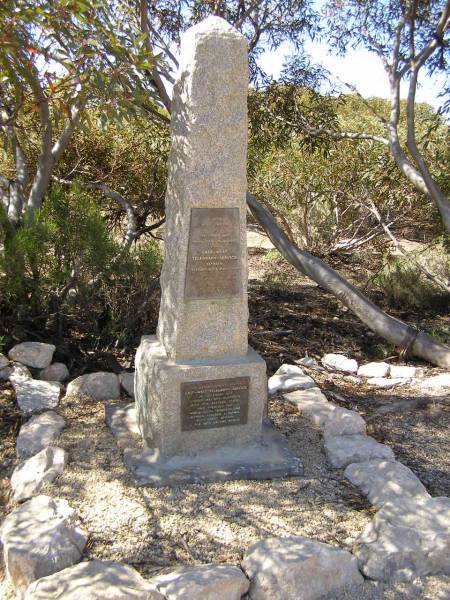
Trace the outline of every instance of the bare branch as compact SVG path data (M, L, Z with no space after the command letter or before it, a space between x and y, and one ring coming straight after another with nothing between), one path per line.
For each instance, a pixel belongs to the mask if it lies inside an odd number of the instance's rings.
M162 102L170 114L171 110L171 102L170 98L158 72L155 62L154 54L150 36L150 28L147 11L147 0L139 0L139 10L141 29L145 36L144 42L149 58L150 63L152 64L151 73L154 84L158 91Z
M247 203L253 215L267 233L275 246L289 263L335 296L340 302L346 306L370 329L394 345L408 351L437 365L448 368L450 364L450 348L434 340L424 332L418 331L406 324L384 312L366 297L363 293L348 282L337 272L325 263L308 252L299 249L296 245L292 243L278 225L272 216L256 199L251 193L247 192Z

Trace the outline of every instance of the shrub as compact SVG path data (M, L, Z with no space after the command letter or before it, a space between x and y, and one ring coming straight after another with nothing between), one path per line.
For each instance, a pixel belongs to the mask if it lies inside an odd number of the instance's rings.
M161 259L158 244L153 241L140 244L137 249L125 249L107 228L102 214L94 198L81 188L75 186L69 190L56 186L51 191L33 224L22 228L14 235L4 234L4 251L0 258L0 306L5 329L21 337L19 328L43 330L60 336L74 331L104 344L117 343L121 344L130 343L146 327L151 327L156 315L156 307L148 308L146 301L150 282L158 276Z
M389 303L400 307L418 309L447 309L450 305L450 296L432 280L426 277L416 264L406 256L397 256L386 258L382 269L377 277L376 281L388 299ZM432 272L448 283L450 282L450 255L448 243L444 238L440 238L424 250L410 253L411 257L419 263L427 267Z

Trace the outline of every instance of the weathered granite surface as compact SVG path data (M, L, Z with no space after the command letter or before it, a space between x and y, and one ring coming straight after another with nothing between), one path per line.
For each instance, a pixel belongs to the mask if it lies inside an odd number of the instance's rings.
M207 452L201 452L169 457L162 456L157 449L142 449L142 442L136 422L135 404L118 403L106 406L106 420L117 441L118 445L123 452L125 463L132 473L137 485L147 485L155 487L244 479L268 479L303 475L303 465L300 459L290 452L286 438L274 429L268 422L263 425L261 435L251 442L240 445L233 443L217 447Z
M136 403L140 430L148 447L157 447L164 456L196 452L220 446L231 445L253 440L259 436L267 395L266 365L256 352L249 347L246 356L215 359L172 362L167 356L163 348L155 336L143 336L136 357ZM187 431L181 431L181 384L185 382L216 380L249 376L250 380L247 423Z
M244 571L251 581L249 593L252 600L311 600L322 598L328 594L337 593L346 587L360 584L364 581L359 571L356 559L349 552L303 537L298 536L283 538L269 538L256 543L245 552L242 564Z
M366 577L377 580L386 581L395 580L408 581L420 576L440 574L450 575L450 499L446 497L428 498L412 498L407 496L394 502L385 504L376 514L373 520L355 541L353 552L357 558L360 568Z
M425 487L409 468L402 464L396 461L389 461L378 459L351 464L345 469L344 476L362 491L373 505L380 508L388 502L401 502L405 498L411 497L416 498L429 498L430 496Z
M10 359L32 368L43 369L49 366L51 362L55 349L55 345L38 342L24 342L14 346L8 353Z
M116 399L120 398L120 385L118 377L115 373L105 372L96 372L80 376L73 380L67 385L66 396L74 395L78 394L88 396L96 400L101 400Z
M361 462L376 459L394 460L394 454L391 448L378 442L373 437L357 434L353 435L332 435L324 437L324 445L327 457L332 467L337 468L341 468L353 463Z
M239 600L248 590L249 582L241 570L237 567L230 565L205 564L197 566L180 567L169 573L152 578L149 582L157 588L167 600Z
M185 32L181 40L179 73L173 92L171 124L172 134L166 204L165 256L161 279L162 294L158 327L158 336L171 360L247 355L247 322L248 318L247 293L246 203L247 109L248 71L246 38L220 17L209 17ZM191 209L234 209L238 211L237 228L238 249L234 248L238 262L241 288L238 294L206 299L186 299L185 292ZM218 218L218 242L224 233Z
M132 567L113 561L92 560L88 562L83 562L33 582L26 590L24 600L165 600L164 596L157 591Z
M67 367L64 363L57 362L50 365L44 369L40 371L39 376L41 380L52 381L56 381L63 382L69 378L69 371Z
M47 496L40 495L24 503L7 516L2 525L0 532L0 538L3 545L6 570L7 575L16 593L17 598L21 599L26 589L31 582L71 566L79 561L87 539L85 532L78 526L76 513L65 500L55 500Z
M11 382L15 391L18 405L25 414L31 414L41 412L45 410L56 408L59 403L61 389L61 385L57 382L50 382L31 379L26 379L23 376L11 378Z
M47 447L16 467L11 477L11 485L14 501L20 501L27 500L33 496L37 495L45 483L53 481L56 477L62 473L67 461L67 453L62 448L54 447Z
M51 411L47 411L37 415L32 416L20 429L19 434L16 440L16 451L19 458L28 458L32 456L48 446L58 437L65 424L65 420L55 412Z

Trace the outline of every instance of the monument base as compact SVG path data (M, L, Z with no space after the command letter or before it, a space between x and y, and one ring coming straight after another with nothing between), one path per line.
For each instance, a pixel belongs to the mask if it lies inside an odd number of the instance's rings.
M267 397L267 385L266 366L262 358L249 346L246 355L240 356L174 361L169 358L164 347L155 336L143 336L136 354L135 393L138 425L146 448L158 448L161 455L165 457L196 454L222 446L243 445L259 438Z
M123 452L125 465L130 469L137 485L157 487L236 480L254 479L258 480L302 476L304 471L302 461L293 455L288 446L286 438L267 421L263 423L262 432L258 439L244 445L223 446L197 455L161 457L157 449L142 449L142 439L136 421L136 410L134 404L119 403L106 406L106 421L117 441L119 447Z

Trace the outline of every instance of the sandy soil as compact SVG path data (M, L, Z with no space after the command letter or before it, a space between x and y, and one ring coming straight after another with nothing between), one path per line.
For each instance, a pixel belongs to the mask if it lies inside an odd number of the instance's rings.
M120 454L104 421L104 403L74 398L62 401L59 411L68 423L58 443L69 452L69 463L62 477L42 491L57 497L66 498L77 510L89 536L84 558L117 559L132 565L146 577L171 569L176 565L215 562L238 564L247 547L262 538L272 536L303 535L348 549L375 512L356 489L343 478L341 471L329 469L326 463L320 434L291 407L278 398L271 400L268 413L277 427L287 435L291 449L305 462L305 478L262 482L232 482L167 489L136 488L124 466ZM377 359L397 360L388 346L369 332L331 296L287 267L271 281L274 266L260 257L250 257L250 343L265 357L270 375L284 362L292 362L306 354L319 358L324 351L345 351L362 362ZM367 421L370 435L391 446L399 459L416 473L433 496L450 495L450 413L448 397L425 397L415 388L404 387L388 392L350 383L342 377L318 371L312 373L330 400L360 412ZM15 507L9 499L9 478L16 464L15 439L23 419L16 405L10 385L0 385L0 519ZM369 582L342 595L341 600L447 600L450 596L450 577L430 577L407 584L386 585ZM425 329L442 321L443 317L416 316L415 323ZM0 599L11 600L14 595L0 581ZM439 372L417 362L427 376ZM401 319L415 316L397 314Z
M246 481L204 485L194 485L171 489L136 488L122 462L121 456L104 421L104 403L74 398L62 402L59 411L67 421L68 426L57 442L69 452L70 461L62 477L42 491L67 500L76 508L89 536L84 558L115 559L134 565L146 578L177 565L216 562L238 564L246 548L263 537L301 535L349 549L354 539L370 520L375 512L358 491L342 477L342 472L329 469L324 456L320 434L291 407L278 398L270 402L269 413L276 426L287 435L291 449L305 462L305 477L264 482ZM341 599L397 599L418 598L443 600L450 596L450 578L431 577L408 584L390 586L366 582L361 588L353 589L342 595ZM5 600L13 597L10 590L4 585ZM9 503L8 512L14 507Z

